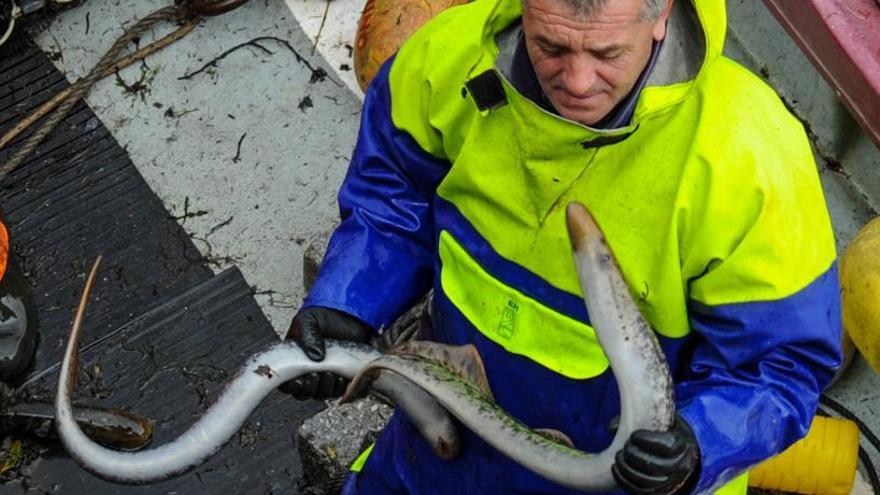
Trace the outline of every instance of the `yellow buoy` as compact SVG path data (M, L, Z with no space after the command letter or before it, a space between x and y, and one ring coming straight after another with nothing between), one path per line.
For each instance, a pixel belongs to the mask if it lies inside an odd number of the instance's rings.
M814 494L829 495L848 495L851 491L855 478L858 458L859 436L858 427L850 420L816 416L807 435L780 454L759 465L749 473L749 486L758 488L810 495Z
M840 264L840 275L842 298L842 315L844 328L858 350L874 370L880 372L880 216L866 225L851 242L843 254Z

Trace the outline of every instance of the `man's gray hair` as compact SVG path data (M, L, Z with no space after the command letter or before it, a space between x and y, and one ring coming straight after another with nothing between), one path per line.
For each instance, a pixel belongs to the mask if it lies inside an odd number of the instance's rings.
M596 14L604 7L608 0L558 0L563 1L573 9L574 13L583 18L589 18ZM644 9L641 15L641 20L657 20L662 13L666 5L666 0L644 0ZM523 0L524 5L528 0Z

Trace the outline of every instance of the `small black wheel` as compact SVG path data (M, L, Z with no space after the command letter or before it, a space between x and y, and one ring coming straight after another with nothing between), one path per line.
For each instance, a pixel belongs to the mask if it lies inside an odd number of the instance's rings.
M39 330L31 283L17 265L17 260L9 260L5 272L0 280L0 381L8 382L15 379L24 373L32 362L34 357L39 335Z

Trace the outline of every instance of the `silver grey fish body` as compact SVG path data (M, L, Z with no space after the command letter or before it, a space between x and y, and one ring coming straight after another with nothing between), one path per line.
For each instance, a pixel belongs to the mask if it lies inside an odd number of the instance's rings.
M134 453L121 453L106 449L90 441L78 428L71 415L70 399L75 381L77 340L86 298L81 301L63 362L56 403L60 437L71 454L85 469L105 478L126 483L144 483L164 479L192 468L207 459L229 439L263 398L283 382L308 372L327 371L354 378L352 389L359 389L358 381L376 376L377 370L388 369L418 385L465 425L502 453L549 480L575 489L605 492L616 487L611 472L614 456L636 429L669 430L674 418L671 377L655 335L636 307L603 236L585 208L573 203L568 209L568 227L575 253L575 263L591 322L619 385L621 400L620 425L610 446L601 453L592 454L565 447L526 427L510 416L489 398L482 389L428 357L411 354L379 356L374 350L353 345L328 342L325 361L313 363L292 343L279 344L251 359L219 399L190 430L173 442L151 450Z
M564 446L531 429L509 415L475 385L463 380L430 356L404 353L386 355L370 363L350 385L354 391L378 369L387 369L406 377L424 389L467 427L496 449L530 470L551 481L570 488L588 491L608 491L617 487L611 471L615 456L633 432L639 429L668 431L674 419L673 384L667 364L654 332L638 310L604 237L595 222L583 206L574 203L568 207L568 228L574 250L575 262L590 320L619 386L621 407L620 422L612 443L600 453L588 453Z
M593 218L582 204L570 203L567 212L568 231L573 245L578 276L591 323L617 382L620 396L621 408L619 427L611 444L589 464L602 472L596 476L597 489L616 487L611 472L614 456L623 446L633 431L640 429L667 431L672 427L675 417L674 386L667 362L654 331L638 309L604 236Z
M182 474L206 461L237 433L248 417L264 398L285 381L312 372L330 371L350 378L367 363L378 356L375 351L358 346L346 346L328 343L325 360L318 363L310 361L294 343L279 343L250 359L227 386L217 402L207 409L203 416L184 433L172 442L153 448L136 452L120 452L106 448L88 438L73 421L69 396L64 387L59 387L56 399L56 413L59 436L70 455L87 470L104 479L127 484L144 484L166 479ZM61 372L64 376L68 372L64 362Z
M457 457L460 451L460 439L458 430L448 413L437 401L421 388L406 377L392 372L383 371L379 373L368 387L379 392L392 402L398 409L402 410L423 438L440 458L449 460Z
M166 444L137 452L121 452L103 447L85 435L74 420L70 399L75 390L78 360L77 350L87 298L98 266L96 261L88 281L75 318L61 367L60 378L55 400L56 422L59 437L68 452L83 468L104 479L127 484L146 484L174 477L195 468L216 453L235 434L262 400L283 382L311 372L331 372L351 379L368 363L380 356L379 352L367 345L327 340L325 359L320 362L311 361L295 343L281 342L250 358L226 387L216 402L206 410L202 417L177 439ZM377 390L394 400L399 399L405 411L425 438L437 449L438 456L451 457L458 453L458 435L451 418L428 394L409 382L402 384L397 380L387 377L377 383Z

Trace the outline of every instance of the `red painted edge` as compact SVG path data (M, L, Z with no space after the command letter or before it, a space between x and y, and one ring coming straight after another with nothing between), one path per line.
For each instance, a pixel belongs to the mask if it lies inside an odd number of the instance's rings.
M880 3L876 0L764 0L765 4L840 97L851 113L875 144L880 149Z

